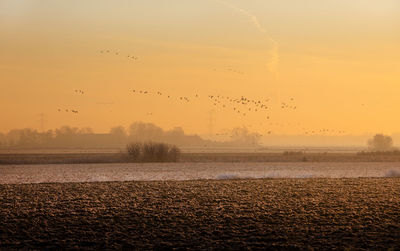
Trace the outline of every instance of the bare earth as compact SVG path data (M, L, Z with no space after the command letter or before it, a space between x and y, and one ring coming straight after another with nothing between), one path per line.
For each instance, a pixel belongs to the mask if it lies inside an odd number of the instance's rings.
M325 249L342 248L363 249L400 249L400 178L377 178L327 179L315 178L313 179L265 179L123 182L62 183L40 184L0 184L0 249L47 248L119 249L123 248L146 249L174 248L183 249L242 249L246 248L303 249L308 248Z
M345 178L374 177L400 177L400 162L355 162L349 163L333 162L329 163L319 162L241 162L235 163L213 162L207 162L205 163L114 163L92 164L61 164L29 165L0 165L0 184L43 183L88 182L111 181L151 181L212 179L253 178Z

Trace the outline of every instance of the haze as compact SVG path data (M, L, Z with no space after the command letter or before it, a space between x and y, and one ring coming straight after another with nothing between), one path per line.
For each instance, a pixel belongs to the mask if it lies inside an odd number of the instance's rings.
M244 126L255 132L264 134L270 131L278 135L302 135L306 143L308 133L321 131L328 136L361 135L372 133L397 133L400 120L398 115L400 71L400 5L397 0L317 1L255 1L216 0L194 1L177 0L163 1L34 1L0 0L0 111L1 117L0 132L6 132L14 128L31 128L46 130L68 125L75 127L91 127L97 132L107 132L112 126L121 125L126 127L137 120L156 124L166 130L179 126L190 134L209 135ZM230 106L215 105L215 101L210 100L209 95L238 99L243 96L248 99L268 102L268 111L239 114ZM149 91L151 95L140 95L139 91ZM179 97L187 97L191 100L186 102Z

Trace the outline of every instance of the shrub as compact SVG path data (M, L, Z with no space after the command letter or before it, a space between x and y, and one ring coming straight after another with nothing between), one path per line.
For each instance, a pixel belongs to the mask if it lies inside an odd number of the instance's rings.
M131 143L129 144L126 146L128 154L134 161L138 161L140 159L142 150L142 144L138 143Z
M301 155L305 154L301 151L286 151L282 153L284 154L282 155L286 156Z
M168 155L170 159L171 162L177 162L179 160L181 152L179 148L175 146L171 146L173 147L170 147L168 151Z
M142 156L142 160L147 162L151 162L155 161L156 149L156 143L148 142L150 143L144 143L143 146Z
M145 142L147 143L131 143L127 145L127 151L132 161L137 162L178 162L180 154L180 149L174 145L170 145L163 143Z
M168 153L170 146L169 146L165 144L157 144L154 150L154 159L157 161L165 161L169 160L168 157Z

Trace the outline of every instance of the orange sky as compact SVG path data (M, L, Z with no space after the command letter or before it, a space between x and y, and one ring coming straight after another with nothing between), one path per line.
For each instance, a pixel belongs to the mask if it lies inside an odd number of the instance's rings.
M299 134L323 128L354 134L382 132L387 133L399 132L400 119L397 110L400 106L400 6L397 0L316 1L209 0L201 1L174 0L164 1L66 1L0 0L0 113L2 117L0 133L15 128L30 127L40 129L39 114L44 113L44 129L50 129L64 125L91 127L97 132L107 131L111 126L122 125L126 126L135 121L152 122L167 129L180 125L189 133L209 134L210 113L215 119L211 130L215 133L238 126L244 126L261 133L268 131L278 134ZM214 106L207 95L238 97L244 96L256 100L270 99L268 112L247 112L245 116L239 115L230 107ZM165 96L132 94L131 89L170 94L170 100ZM282 109L281 102L296 106L296 110ZM80 113L59 112L58 109L76 109ZM180 96L188 96L191 102L181 102ZM74 89L84 90L84 95L75 94ZM139 60L132 60L128 55L135 55Z

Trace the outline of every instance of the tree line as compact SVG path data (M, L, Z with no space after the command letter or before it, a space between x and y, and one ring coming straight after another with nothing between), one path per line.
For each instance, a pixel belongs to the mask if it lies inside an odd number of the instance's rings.
M162 128L151 123L135 122L127 128L119 126L111 128L108 133L96 133L90 128L81 128L65 126L52 130L41 132L31 128L21 129L14 129L5 134L0 134L0 147L46 148L124 148L129 142L146 142L150 141L163 142L179 146L192 147L217 146L258 146L260 137L255 133L251 133L245 128L235 128L232 132L232 136L230 141L222 142L218 142L204 139L197 135L187 135L181 127L176 127L170 130L163 130Z

